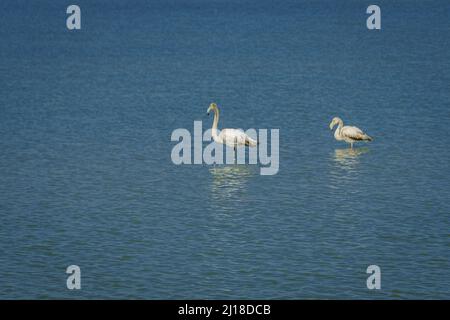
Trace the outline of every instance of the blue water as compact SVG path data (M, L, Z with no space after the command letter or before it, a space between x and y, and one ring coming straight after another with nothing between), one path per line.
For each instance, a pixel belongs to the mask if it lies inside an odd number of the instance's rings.
M101 298L177 299L211 298L441 299L450 298L450 151L448 146L450 135L450 3L446 1L378 1L382 15L382 30L373 32L366 29L366 1L272 1L266 0L76 1L82 11L82 30L66 30L66 1L0 1L0 8L0 298ZM261 176L257 165L232 166L174 165L171 160L171 132L177 128L193 129L193 120L203 120L205 129L213 120L204 117L208 104L215 101L221 109L220 127L280 129L280 169L277 175ZM344 143L336 142L327 125L337 115L347 124L359 126L375 139L350 153ZM73 263L81 267L81 290L67 290L65 268ZM381 267L381 290L366 289L366 267L375 264Z

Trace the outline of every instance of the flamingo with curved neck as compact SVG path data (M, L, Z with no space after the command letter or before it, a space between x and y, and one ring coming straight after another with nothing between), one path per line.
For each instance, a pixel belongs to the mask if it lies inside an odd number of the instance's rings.
M212 128L212 137L215 142L224 144L234 148L235 151L237 146L247 146L254 147L257 145L257 141L253 139L241 130L237 129L222 129L219 134L218 130L219 112L218 107L216 103L211 103L207 111L208 116L211 110L214 112L214 118Z
M331 131L337 124L338 126L336 130L335 129L334 135L335 139L339 141L344 141L350 144L350 148L353 149L353 143L360 141L372 141L373 139L362 131L362 130L354 126L344 126L342 119L338 117L334 117L331 122L329 126Z

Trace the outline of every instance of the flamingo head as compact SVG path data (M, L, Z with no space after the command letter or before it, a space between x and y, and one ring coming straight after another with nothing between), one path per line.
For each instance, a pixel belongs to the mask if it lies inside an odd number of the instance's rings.
M330 130L332 130L335 125L340 123L343 121L338 117L334 117L331 122L329 126Z
M213 111L217 110L217 104L215 103L211 103L208 109L207 110L207 114L208 116L211 110Z

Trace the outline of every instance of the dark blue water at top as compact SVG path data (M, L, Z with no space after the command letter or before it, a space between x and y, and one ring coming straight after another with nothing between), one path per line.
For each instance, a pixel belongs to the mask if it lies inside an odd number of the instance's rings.
M82 12L82 30L66 30L66 1L0 1L0 298L139 298L143 299L204 298L450 298L450 221L449 114L450 100L450 3L446 1L378 1L382 14L382 30L373 32L366 29L366 1L105 1L76 1ZM210 102L215 101L221 108L220 127L280 129L280 172L273 176L260 176L258 166L173 165L171 134L175 128L193 129L193 120L204 120L205 130L213 121L203 117ZM350 153L344 143L336 142L327 125L337 115L347 124L359 126L375 139ZM74 263L82 269L82 290L67 290L65 268ZM366 268L373 263L382 268L382 290L366 289Z

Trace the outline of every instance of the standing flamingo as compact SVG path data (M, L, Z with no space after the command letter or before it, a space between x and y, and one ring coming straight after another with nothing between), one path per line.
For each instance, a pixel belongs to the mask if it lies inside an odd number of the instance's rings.
M212 136L214 141L218 143L224 144L228 146L233 147L235 152L237 146L247 146L254 147L258 144L256 140L253 139L246 134L240 129L222 129L219 134L218 132L219 110L216 103L211 103L207 111L208 116L211 110L214 112L214 118L212 128Z
M350 144L350 148L353 149L353 143L359 141L372 141L372 138L366 134L360 129L354 126L344 126L342 119L338 117L334 117L331 122L329 126L331 131L337 123L338 125L334 135L335 139L339 141L344 141Z

